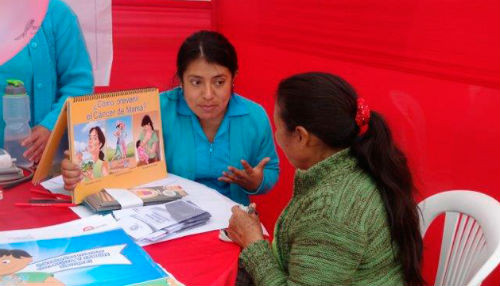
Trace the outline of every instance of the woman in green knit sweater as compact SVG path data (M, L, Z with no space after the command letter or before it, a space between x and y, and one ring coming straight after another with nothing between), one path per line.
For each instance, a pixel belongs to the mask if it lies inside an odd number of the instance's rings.
M256 285L268 286L283 285L422 285L423 281L420 271L422 247L417 207L412 195L414 187L405 156L394 144L390 131L380 114L370 110L363 99L359 97L351 86L339 77L323 73L305 73L282 80L278 88L274 117L276 128L276 140L289 160L297 169L295 174L293 196L276 223L272 245L263 238L258 215L249 214L235 207L227 230L230 237L243 248L239 258Z

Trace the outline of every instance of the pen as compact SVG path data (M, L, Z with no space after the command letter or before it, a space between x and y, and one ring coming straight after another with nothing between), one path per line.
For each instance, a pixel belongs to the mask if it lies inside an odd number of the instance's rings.
M258 214L255 208L251 205L249 205L247 211L248 214L254 214L258 215Z
M72 201L70 200L63 200L55 199L37 198L31 198L29 201L29 203L38 203L36 204L43 203L56 203L58 204L63 203L72 203Z
M40 190L33 188L30 189L31 193L32 193L48 197L57 199L70 200L71 200L71 196L70 195L58 194L52 193L45 191Z

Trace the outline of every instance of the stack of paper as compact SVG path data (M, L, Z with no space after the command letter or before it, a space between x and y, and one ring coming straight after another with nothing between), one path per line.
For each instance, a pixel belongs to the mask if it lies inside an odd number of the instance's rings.
M128 189L112 189L106 188L99 192L88 196L83 200L89 208L96 212L115 210L130 207L136 207L144 205L151 205L169 202L179 199L187 195L181 186L175 185L169 186L160 186L144 187Z
M210 213L211 217L209 221L205 224L166 236L162 239L153 242L149 242L145 240L140 241L136 241L142 246L195 234L227 228L229 220L232 214L231 208L238 204L224 196L215 190L194 181L177 176L173 174L169 174L167 178L149 183L143 187L148 187L161 185L166 186L172 186L179 185L188 193L182 200L189 200L204 210ZM61 176L58 176L42 183L42 186L54 193L67 194L71 194L64 189L64 183ZM87 217L95 214L85 206L80 206L71 208L79 217ZM132 228L138 232L142 229L149 229L147 225L143 226L141 221L135 220L128 220ZM123 219L126 215L131 216L135 212L129 211L119 218ZM127 221L123 220L120 224L126 225ZM268 234L263 226L264 235ZM130 229L128 233L132 233Z
M2 168L4 167L0 168L0 184L8 183L14 180L21 178L25 177L24 176L22 169L19 168L14 165L11 165L13 166ZM6 152L1 149L0 150L0 154L1 156L1 152Z
M207 223L211 216L210 213L206 212L190 201L182 200L176 200L168 203L150 206L146 206L135 208L118 210L113 212L115 218L123 229L141 245L144 245L159 241L178 232Z

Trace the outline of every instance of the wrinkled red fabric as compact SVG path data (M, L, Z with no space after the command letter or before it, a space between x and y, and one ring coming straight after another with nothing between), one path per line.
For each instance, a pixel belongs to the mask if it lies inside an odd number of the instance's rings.
M485 193L500 200L500 83L500 0L458 1L431 0L411 1L389 0L385 1L365 0L216 0L216 27L235 44L240 60L240 70L235 82L236 91L262 104L272 117L276 87L281 79L295 73L310 71L325 71L339 75L351 83L360 95L370 103L370 110L382 113L390 126L397 143L407 154L419 192L417 201L436 193L453 189L469 189ZM294 170L279 150L281 162L280 180L274 190L264 196L255 197L262 219L270 230L291 195ZM425 239L424 274L427 281L432 284L437 266L441 238L442 222L438 221L428 232ZM500 272L498 268L482 285L500 285Z

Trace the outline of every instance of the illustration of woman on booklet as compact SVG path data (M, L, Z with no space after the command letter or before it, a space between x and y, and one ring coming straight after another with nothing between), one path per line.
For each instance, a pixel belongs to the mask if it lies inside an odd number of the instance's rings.
M105 176L109 174L108 162L104 160L105 156L102 150L105 145L106 138L103 132L99 126L95 126L90 129L89 132L87 151L91 156L92 164L86 164L91 167L85 168L82 163L82 169L84 177L84 180L89 180Z
M40 272L18 272L30 264L33 260L32 256L24 250L15 249L11 250L5 249L0 249L0 285L52 285L57 286L66 285L54 278L52 273Z
M126 159L126 141L125 139L127 135L127 133L125 129L125 123L121 121L117 121L116 126L116 131L112 134L117 137L117 140L115 152L113 156L113 160L120 159Z
M153 126L153 123L149 115L144 115L141 122L141 125L143 129L139 136L140 146L144 147L145 150L148 156L148 162L151 163L160 160L158 153L159 145L159 141L157 133Z

